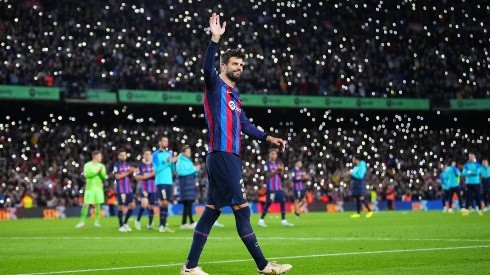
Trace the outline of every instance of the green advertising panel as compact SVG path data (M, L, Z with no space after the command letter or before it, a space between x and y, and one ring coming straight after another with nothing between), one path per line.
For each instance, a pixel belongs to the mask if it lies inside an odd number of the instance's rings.
M490 99L463 99L459 100L455 99L451 99L453 100L450 100L450 109L453 110L490 110Z
M343 109L383 109L406 110L429 110L430 107L429 100L421 99L396 99L374 98L325 97L319 96L293 96L271 95L265 95L243 94L241 97L244 106L265 107L298 108L302 108ZM119 90L119 100L123 103L143 103L189 105L198 105L202 104L203 97L202 93L176 91L165 92L157 91L133 90Z
M60 100L60 92L59 88L47 87L18 86L0 85L0 99L26 100Z
M122 103L136 103L159 104L165 104L188 105L198 105L202 104L203 97L202 93L189 92L175 91L157 91L135 90L119 90L119 101Z
M108 92L103 90L88 90L86 93L86 100L89 102L109 103L117 103L117 94L112 92Z

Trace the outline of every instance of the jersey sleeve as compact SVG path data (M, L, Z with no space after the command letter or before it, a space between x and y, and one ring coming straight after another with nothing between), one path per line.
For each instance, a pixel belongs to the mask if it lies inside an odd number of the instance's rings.
M268 134L260 130L254 125L250 122L249 118L248 118L243 110L242 110L240 114L240 118L241 130L246 134L257 140L265 141L268 135Z
M203 67L205 86L206 92L211 92L214 90L216 82L217 77L216 71L214 67L214 63L215 57L217 50L217 43L211 41L209 45L208 46L204 59Z

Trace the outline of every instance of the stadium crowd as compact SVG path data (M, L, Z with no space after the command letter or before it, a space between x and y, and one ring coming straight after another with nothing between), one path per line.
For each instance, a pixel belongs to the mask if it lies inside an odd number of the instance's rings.
M292 122L280 122L278 126L264 129L287 139L288 147L279 157L289 171L297 159L302 160L311 178L307 186L315 201L337 201L350 199L349 183L350 157L353 153L361 153L368 164L367 184L376 190L379 200L385 200L387 188L394 188L396 200L416 200L441 198L441 192L438 180L442 164L455 159L461 170L470 151L476 152L479 160L490 152L490 137L485 128L475 129L467 127L448 127L427 123L423 115L398 115L394 114L383 116L359 113L355 117L345 118L340 114L333 115L326 110L322 120L313 127L306 128ZM203 165L198 178L199 200L203 200L206 178L204 158L207 146L206 141L207 134L202 122L202 115L195 119L199 122L186 126L162 126L150 117L137 117L124 107L121 111L113 110L114 118L109 119L120 123L96 123L102 121L103 113L90 112L75 118L62 113L52 113L47 117L31 117L27 109L23 108L24 118L6 116L5 122L0 124L0 158L6 158L5 172L0 175L0 206L17 206L27 194L32 197L36 206L79 205L83 196L80 192L85 182L81 174L84 163L90 161L90 152L97 149L103 152L103 161L110 175L117 157L117 149L122 148L128 149L130 162L137 164L141 160L142 150L146 146L155 150L157 137L163 133L170 137L170 147L175 153L188 143L193 150L195 161ZM243 172L247 195L250 201L257 201L259 190L263 184L263 165L268 149L265 144L245 139L242 145ZM114 188L114 178L111 174L106 182L106 191L108 198ZM304 121L311 113L300 109L297 120ZM179 116L165 113L166 117L177 118ZM287 194L291 195L291 188L286 188ZM284 182L289 186L290 180L285 178Z
M388 1L271 1L259 0L237 1L176 1L125 1L121 0L99 1L48 1L44 0L14 1L0 1L1 19L0 24L0 84L58 86L77 93L82 88L118 89L185 90L196 91L202 88L201 63L209 37L204 29L211 11L219 12L228 23L224 47L242 47L249 55L240 90L245 93L303 94L344 96L434 98L475 98L490 97L490 55L486 46L489 42L487 19L490 6L488 1L439 1L428 3L420 0Z

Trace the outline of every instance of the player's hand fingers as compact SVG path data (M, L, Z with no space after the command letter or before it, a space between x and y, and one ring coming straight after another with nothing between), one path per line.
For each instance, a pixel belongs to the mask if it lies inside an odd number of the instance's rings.
M227 21L223 22L222 29L224 30L226 26L226 22Z

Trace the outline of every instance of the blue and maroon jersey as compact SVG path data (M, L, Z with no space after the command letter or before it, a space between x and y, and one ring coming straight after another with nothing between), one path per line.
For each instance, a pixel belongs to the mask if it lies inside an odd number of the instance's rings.
M227 85L219 76L214 68L214 61L217 50L217 43L211 42L208 47L204 60L204 65L203 65L205 85L204 90L204 103L205 115L208 128L209 152L220 151L228 152L240 155L241 135L242 130L246 134L258 140L266 140L267 134L259 130L250 122L245 113L241 108L241 99L239 96L237 88Z
M118 194L124 194L133 193L131 186L131 180L129 175L125 177L118 180L116 178L116 189ZM119 161L114 163L114 168L113 173L115 174L122 173L126 173L131 167L129 163L125 162L119 162Z
M278 191L282 190L281 174L276 174L271 177L266 179L267 189L269 191ZM277 162L267 161L266 161L264 170L266 171L264 172L275 172L277 169L279 164Z
M303 176L305 175L305 171L302 169L298 169L294 168L291 174L291 175L293 182L293 188L295 192L298 191L303 191L304 189Z
M156 191L155 178L154 176L152 177L141 181L141 193L155 193ZM147 173L152 173L153 171L153 167L152 163L147 164L143 162L141 162L138 167L138 173L139 175L143 175Z

